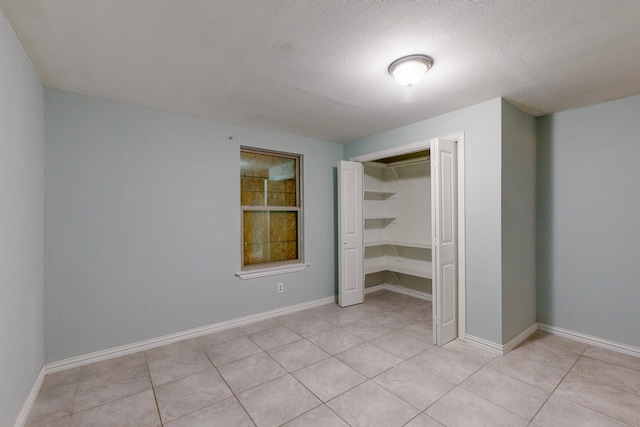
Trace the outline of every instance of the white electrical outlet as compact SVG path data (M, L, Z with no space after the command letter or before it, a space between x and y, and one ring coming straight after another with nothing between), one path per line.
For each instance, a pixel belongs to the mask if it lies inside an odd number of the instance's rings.
M277 292L279 293L283 293L284 291L284 283L278 283L277 286Z

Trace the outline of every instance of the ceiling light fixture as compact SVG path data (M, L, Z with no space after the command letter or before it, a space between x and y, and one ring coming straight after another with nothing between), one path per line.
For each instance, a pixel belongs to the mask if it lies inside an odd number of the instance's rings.
M391 63L388 69L389 72L399 84L409 87L411 87L422 79L425 73L430 69L433 64L433 60L429 56L418 54L414 55L411 55L400 58Z

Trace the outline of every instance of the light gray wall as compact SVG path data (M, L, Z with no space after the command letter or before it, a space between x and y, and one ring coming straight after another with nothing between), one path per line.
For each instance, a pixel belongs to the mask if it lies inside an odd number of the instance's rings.
M538 227L537 231L538 321L594 336L640 347L640 308L640 165L640 95L620 100L555 114L538 119Z
M506 343L536 322L536 266L535 262L536 228L536 123L535 118L523 112L503 99L502 104L502 324L502 344Z
M465 131L466 217L466 259L467 333L498 344L502 344L502 297L501 224L501 99L497 98L483 103L397 129L352 142L345 146L345 159L364 154L461 131Z
M344 157L342 145L177 114L48 88L45 92L46 148L45 346L47 363L54 361L333 295L335 290L334 166ZM299 153L304 156L305 260L312 265L304 272L247 280L234 277L240 266L239 145ZM285 293L276 294L276 283L285 282Z
M43 365L44 359L43 314L43 231L44 199L43 91L39 79L26 55L6 20L4 13L0 10L0 359L0 425L5 426L13 425Z

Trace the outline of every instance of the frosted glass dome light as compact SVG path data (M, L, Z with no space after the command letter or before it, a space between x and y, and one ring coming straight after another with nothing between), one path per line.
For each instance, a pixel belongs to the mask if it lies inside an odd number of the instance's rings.
M433 60L429 57L425 55L410 55L398 59L391 63L388 69L389 72L399 84L409 87L411 87L420 81L433 64Z

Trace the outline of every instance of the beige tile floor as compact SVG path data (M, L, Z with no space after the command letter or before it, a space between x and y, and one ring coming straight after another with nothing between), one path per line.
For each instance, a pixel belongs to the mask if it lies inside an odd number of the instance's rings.
M356 426L407 427L462 426L640 426L640 359L538 332L504 358L457 340L441 348L432 346L431 303L386 290L369 294L364 304L343 309L327 305L208 335L46 376L26 425L63 427L98 426L189 426L296 426L307 427Z

